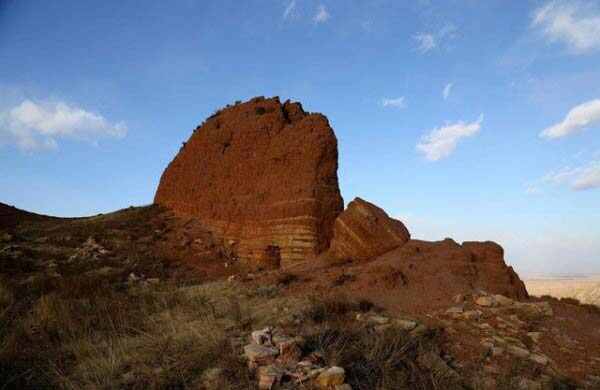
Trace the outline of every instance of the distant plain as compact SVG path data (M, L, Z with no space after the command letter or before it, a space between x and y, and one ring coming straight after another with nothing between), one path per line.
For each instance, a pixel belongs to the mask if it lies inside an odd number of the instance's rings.
M575 298L584 303L600 305L600 275L595 275L584 277L569 276L563 277L534 277L525 279L526 287L530 295L538 296L549 295L558 298Z

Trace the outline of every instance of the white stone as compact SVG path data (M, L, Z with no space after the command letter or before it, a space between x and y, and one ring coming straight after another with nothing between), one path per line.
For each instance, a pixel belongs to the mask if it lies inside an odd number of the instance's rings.
M329 368L324 371L317 377L316 382L321 388L326 389L330 388L336 385L340 385L344 384L345 380L345 370L341 367L334 366Z
M476 304L483 307L491 307L495 305L495 301L493 297L489 296L479 296L475 301Z
M529 357L529 359L541 365L546 366L549 362L549 358L543 355L534 353L531 353Z
M278 349L271 347L264 346L255 344L249 344L244 347L244 353L247 359L253 362L262 362L269 361L275 358L279 353Z
M273 331L271 327L266 327L265 329L253 331L251 334L251 338L254 343L260 345L272 345L273 339L273 335L272 333Z
M499 294L493 296L496 303L500 306L511 306L514 302L513 300L509 298Z
M389 322L389 318L382 316L371 316L369 319L369 321L374 323L382 325L382 324L386 324Z
M398 319L393 322L397 325L397 326L404 330L410 331L417 327L417 322L410 320L402 319Z
M520 358L525 358L529 357L530 353L527 349L522 348L518 346L512 345L507 346L507 351L511 354Z

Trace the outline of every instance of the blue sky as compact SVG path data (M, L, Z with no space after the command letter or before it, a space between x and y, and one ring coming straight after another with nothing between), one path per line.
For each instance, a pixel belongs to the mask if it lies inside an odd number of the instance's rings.
M161 173L197 124L224 104L260 95L301 100L306 110L326 113L338 137L340 153L340 185L346 202L358 195L377 204L405 222L416 239L496 240L505 247L507 260L521 273L600 273L600 1L498 1L453 0L448 2L377 0L148 1L142 7L135 1L34 1L0 0L0 200L31 211L63 216L88 215L151 202Z

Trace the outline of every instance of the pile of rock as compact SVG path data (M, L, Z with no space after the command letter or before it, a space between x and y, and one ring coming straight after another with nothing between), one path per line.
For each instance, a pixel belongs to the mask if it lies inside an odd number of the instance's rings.
M294 388L310 384L320 389L339 390L351 390L351 386L345 383L345 370L340 367L325 365L325 361L322 355L314 352L304 357L302 351L303 339L299 337L291 337L284 334L278 329L268 327L251 333L251 342L244 347L244 355L248 361L248 366L257 375L259 389Z
M110 253L110 252L98 243L93 237L89 237L80 248L78 248L74 254L69 257L69 262L83 260L97 260L102 257Z
M485 352L487 364L484 368L485 373L491 375L486 379L492 382L493 376L500 372L497 365L501 359L521 359L531 361L539 366L546 379L550 379L556 373L553 361L543 353L544 334L543 329L532 331L532 323L554 315L553 310L548 302L518 302L501 295L488 294L482 291L472 295L457 295L454 299L456 305L446 310L440 317L452 319L446 322L448 333L456 333L458 327L469 329L472 334L479 335L481 345Z

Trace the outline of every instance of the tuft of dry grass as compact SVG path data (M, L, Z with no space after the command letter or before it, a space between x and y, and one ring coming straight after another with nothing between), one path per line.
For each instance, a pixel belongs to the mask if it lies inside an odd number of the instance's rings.
M395 327L391 327L382 332L375 332L352 319L351 315L358 311L372 308L373 304L366 300L352 301L342 295L336 297L319 300L312 298L309 306L304 313L316 324L316 330L306 335L305 353L318 352L324 355L328 364L336 365L346 368L347 382L355 389L461 389L465 388L458 376L441 358L441 332L433 328L418 334L413 334Z

